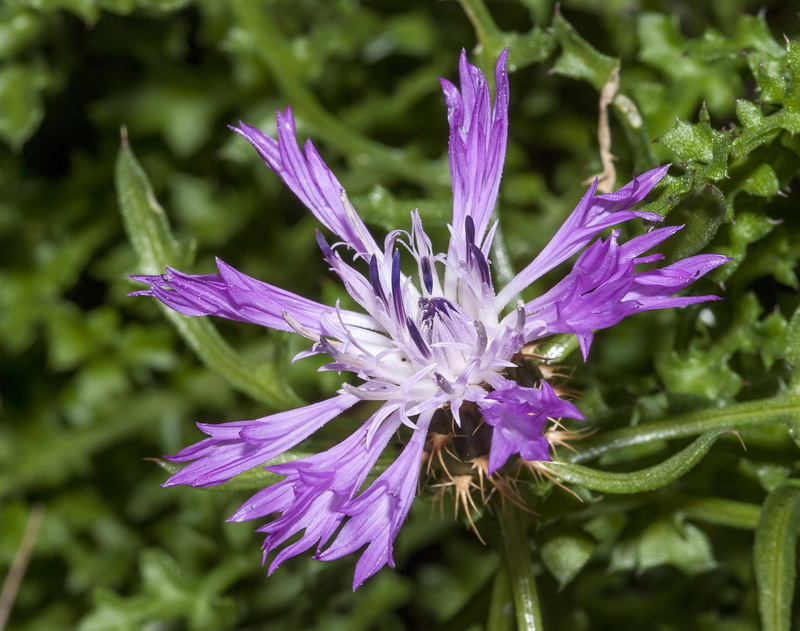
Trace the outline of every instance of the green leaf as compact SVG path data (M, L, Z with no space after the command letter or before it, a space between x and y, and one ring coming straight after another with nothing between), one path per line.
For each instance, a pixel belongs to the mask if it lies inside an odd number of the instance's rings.
M733 404L720 409L705 409L672 418L608 432L585 441L579 447L579 451L570 457L571 461L578 462L597 457L613 449L645 443L660 439L671 439L697 435L707 431L710 437L715 430L738 429L753 426L763 427L797 417L800 412L800 396L792 392L774 397L759 400Z
M771 197L775 195L779 192L780 185L777 174L772 166L765 163L760 165L747 177L742 186L742 190L753 195L764 197Z
M688 519L730 528L750 530L755 530L759 522L761 507L755 504L713 497L702 497L678 496L677 501L671 504L675 512L683 515Z
M640 572L663 565L674 566L690 576L714 568L716 564L708 536L694 525L685 522L676 514L670 518L657 520L650 524L637 538L623 542L612 551L611 570L635 570Z
M161 273L166 266L179 266L185 256L181 252L177 242L171 233L165 213L158 203L147 178L124 137L118 157L116 168L116 183L118 199L127 234L138 256L143 272L152 274ZM278 368L274 364L251 365L227 344L208 318L183 316L163 306L164 312L186 342L207 366L219 374L239 390L276 408L293 406L299 403L297 396L292 392Z
M792 390L797 391L800 387L800 306L795 311L788 323L785 354L784 355L785 359L793 369L790 384Z
M590 559L595 548L594 542L588 537L578 534L561 534L546 541L542 547L541 552L542 560L547 568L556 579L562 588L571 582Z
M642 470L626 473L617 473L602 471L570 463L555 461L548 465L548 470L560 480L581 486L588 489L608 493L638 493L658 489L674 481L692 469L726 430L714 430L703 435L686 448L659 464Z
M796 543L800 526L800 480L789 480L777 487L767 496L755 537L754 564L759 597L759 607L763 631L790 631L792 624L792 601L794 593L797 561L796 554Z
M749 246L757 242L773 231L776 225L775 221L759 213L749 212L741 212L736 215L735 221L728 224L721 232L727 233L726 237L728 245L722 245L715 247L716 253L731 257L733 260L727 263L719 270L717 279L723 281L731 276L744 261Z
M151 621L186 620L191 631L211 631L229 628L236 615L236 605L231 596L221 597L220 593L251 570L251 563L241 559L228 561L205 573L194 573L183 571L172 557L164 551L151 549L143 552L141 560L142 593L128 598L122 597L106 589L98 589L94 594L95 610L82 621L78 631L135 631L141 629L144 624Z
M141 272L147 274L158 274L163 272L166 266L178 267L184 263L178 243L171 232L165 212L158 202L146 175L136 159L128 143L126 130L123 130L122 144L118 156L116 168L116 184L118 201L128 235L139 259Z
M674 127L664 133L660 139L661 144L672 151L682 160L709 163L713 157L713 145L715 133L708 124L692 124L678 119Z
M557 39L562 48L561 54L556 61L553 67L553 73L589 82L598 91L602 89L609 79L613 70L619 66L619 60L601 53L595 49L584 39L577 32L572 26L558 11L553 19L553 28Z
M39 65L8 64L0 68L0 138L15 148L25 143L37 129L44 115L42 93L49 83L49 72Z

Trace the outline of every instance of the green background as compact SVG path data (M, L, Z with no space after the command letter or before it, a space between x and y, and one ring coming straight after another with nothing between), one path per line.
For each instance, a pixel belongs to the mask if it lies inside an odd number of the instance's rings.
M289 364L305 340L239 323L179 325L150 300L125 296L136 288L126 274L157 271L166 262L196 273L211 273L215 255L252 276L330 304L343 294L316 251L313 218L243 141L225 127L240 120L274 131L274 109L292 104L301 140L311 137L375 232L409 227L409 210L418 207L431 236L442 247L450 211L446 110L437 77L455 78L460 49L487 72L504 46L510 46L510 139L498 210L504 237L493 268L502 277L506 263L519 270L543 247L601 168L597 139L599 89L619 64L621 91L610 116L618 186L657 164L675 163L647 206L686 228L661 250L672 259L703 251L727 254L734 260L688 290L692 293L720 293L723 302L637 316L598 335L586 365L576 352L562 358L593 436L575 445L589 471L574 469L575 494L521 475L519 488L537 514L524 516L546 629L564 630L788 630L799 618L792 607L800 488L796 485L800 402L792 368L800 360L798 299L800 131L800 8L797 2L577 0L504 2L175 0L7 0L0 9L0 574L5 575L37 510L45 514L6 628L19 630L496 629L514 628L495 498L474 517L487 546L480 544L446 493L440 515L435 489L423 489L396 543L397 570L384 569L354 594L349 590L355 557L328 563L298 557L266 578L254 523L223 523L248 493L159 487L168 474L153 461L201 438L193 423L248 419L328 396L341 384L336 373L318 374L316 359ZM601 473L638 471L665 461L704 431L730 428L741 435L720 437L696 468L670 485L663 471L627 477L614 495ZM157 220L165 256L144 256L153 242L130 246L116 194L148 202L131 152L117 163L122 125L164 214L149 205L126 225L134 241L155 217L167 217L173 233ZM302 449L324 449L357 427L358 418L341 418Z

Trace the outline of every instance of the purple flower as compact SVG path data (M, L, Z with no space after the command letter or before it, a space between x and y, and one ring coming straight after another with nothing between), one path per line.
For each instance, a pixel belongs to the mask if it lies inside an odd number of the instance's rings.
M604 239L598 237L603 230L634 218L660 221L657 214L634 210L666 172L666 166L647 172L615 192L598 196L594 184L544 250L502 290L495 291L488 258L496 224L491 221L500 183L507 136L508 82L505 51L497 61L494 105L484 75L462 55L459 64L460 88L442 79L450 126L449 155L454 201L448 253L435 253L417 212L411 212L411 231L394 230L380 247L309 140L303 149L297 144L292 110L277 113L277 140L243 123L235 131L244 137L338 241L333 247L318 232L318 242L324 258L364 312L319 304L244 275L219 260L217 274L188 275L169 268L164 275L133 276L150 287L134 294L149 295L185 315L215 315L301 334L313 343L301 356L324 353L333 360L324 369L355 373L359 385L344 384L335 398L251 421L199 426L209 437L173 456L174 461L192 461L165 484L215 485L284 453L361 400L382 402L369 420L349 438L324 453L267 468L285 479L257 493L230 518L236 521L278 515L265 525L265 556L302 531L302 536L276 554L269 571L287 558L314 547L317 559L334 559L366 547L356 567L354 589L392 559L392 544L414 498L427 434L444 412L448 425L461 426L463 410L483 416L482 432L490 434L487 474L492 475L516 453L526 460L548 459L550 446L543 433L548 418L583 418L572 403L562 400L546 381L527 388L510 379L515 357L525 344L558 333L576 333L585 359L595 330L609 327L632 313L718 299L714 296L672 297L676 293L728 259L718 255L697 255L661 268L638 271L639 264L657 262L662 255L646 253L681 228L660 228L620 244L618 229ZM571 272L545 294L524 304L515 297L541 276L582 251ZM365 488L365 479L392 437L403 425L406 445L394 462ZM401 271L401 253L416 266L412 276Z

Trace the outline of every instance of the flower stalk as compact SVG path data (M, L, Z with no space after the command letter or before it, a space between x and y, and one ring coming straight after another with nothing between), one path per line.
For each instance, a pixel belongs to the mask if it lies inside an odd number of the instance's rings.
M530 554L530 550L525 530L525 522L522 510L511 502L506 502L498 514L504 549L504 558L510 583L518 631L543 631L544 627Z

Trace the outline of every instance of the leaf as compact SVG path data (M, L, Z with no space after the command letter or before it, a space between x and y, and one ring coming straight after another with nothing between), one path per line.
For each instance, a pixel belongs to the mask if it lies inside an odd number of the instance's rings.
M600 91L609 79L613 70L619 66L619 60L601 53L594 48L584 39L577 32L558 11L553 19L553 28L557 39L562 48L561 54L556 61L552 71L563 76L588 81L596 90Z
M777 487L767 496L755 536L754 563L759 599L759 607L763 631L790 631L792 624L792 601L794 593L797 561L796 554L796 544L800 523L800 480L789 480Z
M44 116L44 109L42 101L42 92L49 83L48 71L38 65L9 64L0 67L0 138L15 148L24 144L36 131Z
M118 155L116 169L116 183L118 199L127 233L145 273L161 273L166 266L178 266L185 258L171 232L165 213L158 203L148 180L127 142L127 138L123 134L123 141ZM297 405L299 401L286 382L277 367L271 364L263 364L257 367L252 366L227 344L207 317L186 317L163 306L164 312L186 342L209 368L218 373L232 385L242 391L277 408Z
M638 493L658 489L674 481L692 469L709 450L721 435L726 432L721 429L704 434L683 450L657 465L631 473L617 473L602 471L570 463L552 462L548 467L549 472L559 479L591 490L609 493Z
M708 536L694 525L684 522L680 516L675 515L669 518L660 519L653 522L635 539L622 542L612 553L610 571L629 570L643 571L663 565L670 565L679 569L689 576L714 568L716 564Z
M793 392L759 400L733 404L717 409L707 409L655 422L614 430L584 441L578 452L570 458L574 463L597 457L613 449L650 442L659 439L670 439L691 436L706 432L710 435L714 430L739 429L751 426L763 427L797 417L800 412L800 396Z
M713 145L715 133L708 124L692 124L678 119L675 126L663 134L660 139L661 144L675 153L682 160L709 163L713 157Z
M571 534L563 534L554 537L545 542L541 551L542 560L547 568L556 579L561 589L571 582L590 559L595 548L595 544L587 536Z

